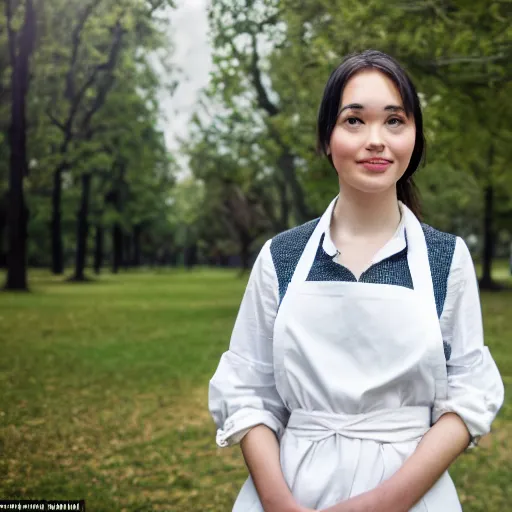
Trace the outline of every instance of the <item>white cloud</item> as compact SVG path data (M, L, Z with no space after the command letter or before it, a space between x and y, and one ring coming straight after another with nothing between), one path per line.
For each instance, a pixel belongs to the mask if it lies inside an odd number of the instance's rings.
M161 109L167 119L164 124L164 128L167 145L171 150L177 147L176 137L186 137L188 133L188 124L191 116L196 106L199 91L208 84L210 71L212 67L210 46L208 40L207 0L179 0L177 8L170 15L170 36L174 44L175 49L173 61L182 71L179 85L172 97L167 93L163 93L161 99Z

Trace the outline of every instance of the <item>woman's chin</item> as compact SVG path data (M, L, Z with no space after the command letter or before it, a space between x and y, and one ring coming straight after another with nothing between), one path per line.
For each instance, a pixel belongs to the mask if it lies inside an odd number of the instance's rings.
M342 189L345 185L359 192L370 194L380 194L396 189L396 181L385 173L379 176L360 177L356 180L352 180L344 182L340 179L340 185Z

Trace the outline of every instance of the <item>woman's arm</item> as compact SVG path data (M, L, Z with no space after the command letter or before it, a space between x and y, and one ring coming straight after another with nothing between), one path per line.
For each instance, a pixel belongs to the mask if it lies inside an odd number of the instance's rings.
M251 427L264 424L280 436L289 417L289 413L276 389L273 360L273 327L279 303L278 282L270 250L270 242L267 242L262 249L252 269L232 333L229 348L221 357L217 370L210 381L209 392L209 408L213 418L218 427L217 444L222 447L237 444Z
M209 408L218 427L217 442L221 448L239 443L265 512L307 512L296 504L282 474L278 438L282 435L289 416L289 412L276 389L273 360L273 329L279 303L279 286L270 250L270 241L262 249L253 267L237 317L231 338L229 350L222 355L218 368L210 382L209 395Z
M325 510L324 512L407 512L425 495L454 461L468 446L470 439L470 435L462 419L454 413L446 413L438 421L425 435L414 452L394 475L376 488Z
M283 475L280 463L280 451L277 439L273 431L264 425L260 425L251 429L244 437L241 442L242 452L265 512L305 512L309 510L299 506L294 499Z
M465 424L459 416L453 413L446 413L438 421L425 435L413 454L395 474L378 488L377 497L380 502L384 504L385 510L407 511L415 505L430 489L463 451L467 448L470 441L470 434Z

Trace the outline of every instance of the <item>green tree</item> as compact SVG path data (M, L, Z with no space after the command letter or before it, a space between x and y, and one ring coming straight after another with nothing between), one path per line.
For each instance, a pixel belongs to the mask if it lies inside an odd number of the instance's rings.
M58 139L52 143L55 163L53 174L52 215L52 269L54 273L62 273L64 266L62 235L62 183L63 174L73 169L77 161L76 155L82 155L81 144L90 142L94 135L94 120L103 108L117 80L124 77L122 66L128 61L123 52L128 53L136 65L141 59L141 51L152 52L155 48L157 40L162 45L159 13L166 8L174 6L174 2L167 0L124 0L120 2L112 2L108 0L91 0L84 5L66 2L59 3L55 0L47 16L55 25L66 24L68 29L55 32L55 39L49 41L41 55L41 63L49 62L53 64L48 70L53 77L46 87L46 113L59 134Z
M235 115L250 109L254 111L254 117L260 119L266 127L269 151L276 154L276 165L278 172L275 176L275 184L280 190L281 201L290 204L295 222L304 222L309 219L310 213L304 192L296 160L297 154L288 134L281 128L283 107L283 97L280 90L273 86L272 76L269 72L269 55L283 38L284 34L281 13L280 2L273 0L258 1L254 0L214 0L210 6L209 15L214 51L214 68L212 82L212 90ZM284 227L288 227L288 204L282 205Z
M243 271L250 267L255 243L260 241L262 236L279 229L279 210L274 206L278 204L277 190L273 186L273 169L264 165L262 152L258 149L263 140L254 133L247 133L246 128L248 121L239 114L234 115L215 119L207 126L203 125L197 116L194 121L195 128L193 141L183 147L189 158L189 164L193 175L204 187L207 192L202 203L202 217L207 220L207 230L211 233L212 223L216 224L216 233L225 233L220 242L226 245L227 240L238 253ZM210 249L210 253L221 253L221 247L213 245ZM209 242L216 245L218 236ZM203 231L203 241L207 239L207 233Z
M27 290L26 265L26 244L28 215L24 195L23 180L28 175L26 114L27 96L29 87L30 67L30 59L33 52L36 40L36 6L32 0L26 0L23 5L16 4L11 0L5 0L5 21L7 29L11 72L11 112L8 136L10 155L9 187L7 205L8 246L6 290ZM20 24L22 28L16 29L16 24Z
M79 176L82 192L77 218L77 248L75 256L75 273L72 280L85 280L84 270L87 256L87 241L89 233L89 207L92 181L101 175L103 184L110 170L112 174L110 182L110 194L117 213L123 208L130 219L127 228L132 232L134 251L133 263L140 261L140 240L143 226L151 220L155 209L147 199L155 192L154 182L158 181L158 192L167 190L163 182L169 178L169 160L162 135L155 127L158 121L158 107L157 94L160 83L146 56L138 55L144 42L144 52L157 49L165 41L148 31L143 41L140 41L137 30L126 35L124 45L120 53L116 73L116 79L102 108L91 124L90 130L80 144L82 155L79 160L86 163L80 171L76 165L72 173ZM120 256L124 244L120 235L124 231L117 222L114 228L114 253L116 262L122 260ZM101 243L101 226L96 240ZM98 203L96 208L102 209L101 199ZM101 258L97 248L97 263ZM124 192L115 188L126 188ZM114 264L116 271L119 265Z

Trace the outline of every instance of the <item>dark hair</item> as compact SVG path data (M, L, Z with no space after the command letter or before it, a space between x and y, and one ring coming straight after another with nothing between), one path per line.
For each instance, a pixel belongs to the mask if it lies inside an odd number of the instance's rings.
M318 115L317 132L317 145L319 151L328 157L330 163L334 166L331 155L327 155L327 149L330 143L331 136L336 124L343 91L349 79L358 72L369 69L374 69L380 71L391 79L399 90L407 116L413 114L416 127L416 135L414 147L409 164L404 174L397 183L397 191L398 199L408 206L417 216L421 217L419 198L417 189L412 179L413 175L424 158L426 145L423 128L423 120L420 102L414 85L406 72L394 58L382 52L374 50L367 50L360 53L354 53L346 57L338 67L332 73L327 82Z

